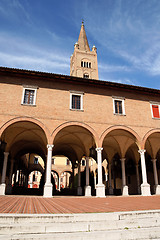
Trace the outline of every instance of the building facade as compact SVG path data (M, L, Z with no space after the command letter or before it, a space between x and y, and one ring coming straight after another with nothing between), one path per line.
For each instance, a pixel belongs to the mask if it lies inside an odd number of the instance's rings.
M22 179L21 181L27 188L28 184L28 177L32 171L40 171L42 165L44 169L41 171L43 178L43 197L52 197L53 187L51 172L55 172L53 161L54 156L65 156L71 163L64 172L70 172L71 176L72 187L76 188L78 196L83 193L82 185L84 188L84 195L91 196L92 192L92 188L96 188L96 196L103 197L107 194L125 195L132 194L140 194L145 195L156 194L160 194L159 180L160 170L160 104L159 100L160 94L159 90L152 89L98 80L98 68L96 69L97 60L94 60L96 65L93 65L88 47L77 51L84 51L84 57L81 55L77 55L76 48L71 59L71 69L73 68L72 76L67 76L49 73L24 70L0 67L0 163L1 169L0 182L0 194L11 193L16 185L17 179ZM44 164L35 164L28 161L27 154L33 154L42 158ZM84 40L84 25L82 22L81 30ZM94 179L94 183L92 187L90 174ZM78 67L74 72L73 62ZM98 57L93 50L95 59ZM84 42L89 46L88 41ZM16 177L19 173L20 178ZM78 45L81 46L80 40ZM81 184L85 180L85 184Z

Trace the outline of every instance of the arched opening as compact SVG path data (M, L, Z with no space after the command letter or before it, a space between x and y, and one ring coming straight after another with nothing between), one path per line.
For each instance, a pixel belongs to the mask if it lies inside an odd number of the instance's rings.
M85 179L85 173L82 172L84 172L86 157L89 157L90 153L90 149L92 146L95 150L96 146L94 137L92 134L87 128L81 126L75 125L71 125L63 128L56 134L53 144L54 144L53 152L52 156L65 156L71 162L70 167L71 176L70 179L70 190L74 196L75 195L77 194L77 188L80 187L84 187L83 185L86 180ZM91 157L89 160L89 171L91 171ZM77 177L81 172L81 178Z
M118 195L122 194L124 195L133 194L137 194L138 190L137 191L138 187L135 183L136 176L135 167L136 164L139 160L138 148L137 144L137 140L134 134L128 130L118 128L110 131L106 131L107 133L104 137L102 146L103 148L103 159L107 158L108 166L108 176L107 178L108 180L106 192L111 195L113 194Z
M5 149L2 151L10 153L9 154L5 181L6 185L6 194L29 194L29 190L28 183L29 174L33 171L41 172L41 175L45 170L46 158L47 150L46 152L47 140L46 135L43 129L39 126L33 122L29 121L17 121L6 128L2 134L1 141L6 143Z
M151 132L148 135L145 142L145 147L146 151L145 156L146 166L147 176L147 180L150 185L151 194L160 194L160 188L159 184L160 178L160 133L157 129L157 131Z

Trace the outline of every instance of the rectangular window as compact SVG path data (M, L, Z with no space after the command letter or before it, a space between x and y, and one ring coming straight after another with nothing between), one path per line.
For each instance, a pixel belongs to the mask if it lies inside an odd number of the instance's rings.
M31 90L25 89L24 98L23 104L29 104L33 105L34 101L34 98L35 90Z
M81 109L81 103L80 105L81 100L81 96L76 95L72 95L72 109Z
M120 114L122 114L122 101L118 100L115 100L115 113Z
M125 115L125 109L124 102L125 98L123 97L113 97L113 110L114 114L119 115Z
M29 87L25 86L27 87L23 87L23 91L21 104L24 105L35 105L36 103L36 97L37 91L37 87Z
M160 104L158 103L151 103L151 108L152 118L160 118Z
M75 110L83 110L83 94L82 92L70 91L70 109Z

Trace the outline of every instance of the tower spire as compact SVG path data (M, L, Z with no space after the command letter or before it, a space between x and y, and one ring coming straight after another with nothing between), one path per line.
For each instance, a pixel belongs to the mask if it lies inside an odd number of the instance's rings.
M85 51L90 51L90 50L86 34L84 24L84 20L82 19L81 29L80 32L78 40L79 48L80 50Z
M73 76L85 78L96 79L98 79L98 72L97 53L97 49L94 45L91 51L90 49L87 38L84 25L84 21L82 19L82 21L78 42L75 43L74 47L74 51L71 57L70 62L70 75Z

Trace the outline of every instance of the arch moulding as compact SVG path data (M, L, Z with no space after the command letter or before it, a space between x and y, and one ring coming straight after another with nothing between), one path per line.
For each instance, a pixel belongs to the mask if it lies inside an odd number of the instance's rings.
M4 124L3 124L1 128L0 126L0 138L2 134L9 126L10 126L15 123L16 123L20 122L25 121L33 123L37 125L43 130L46 137L47 141L48 144L52 144L51 136L49 131L47 127L42 123L38 120L33 118L27 117L19 117L11 119Z
M128 132L133 135L136 139L135 143L136 143L138 147L140 147L142 142L141 139L137 133L132 129L128 127L119 125L115 125L117 126L112 126L107 129L101 134L100 141L100 147L102 147L104 139L107 135L108 134L112 131L115 130L123 130Z
M77 126L82 127L89 131L92 134L95 141L96 146L98 147L99 145L99 137L95 130L93 128L86 124L81 122L71 121L73 122L66 122L60 125L53 131L51 137L52 135L52 143L54 143L54 140L57 134L66 127L73 126Z
M142 140L142 149L146 148L145 147L146 142L149 136L154 133L160 133L160 128L156 129L153 129L148 131L144 136Z

